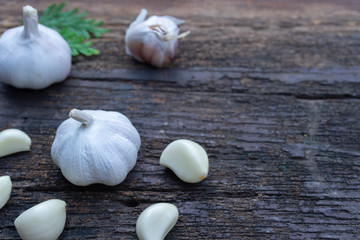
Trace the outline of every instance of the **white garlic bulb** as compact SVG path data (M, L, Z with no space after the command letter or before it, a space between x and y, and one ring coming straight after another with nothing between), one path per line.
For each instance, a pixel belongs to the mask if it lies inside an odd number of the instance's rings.
M6 204L10 197L12 188L12 184L11 180L9 176L1 176L0 179L0 209Z
M207 177L209 169L209 162L207 154L203 147L196 143L192 141L184 139L179 139L171 143L165 148L160 157L160 165L170 168L180 179L186 182L191 183L196 183L201 181Z
M150 206L143 211L138 218L136 225L136 231L137 235L140 240L163 240L177 222L179 214L177 207L175 205L167 203L157 203Z
M156 67L167 67L173 60L177 51L178 39L183 38L188 35L190 31L185 32L179 35L178 25L183 24L185 21L169 16L152 16L145 21L147 13L147 9L142 9L134 22L132 22L126 32L125 41L125 49L127 54L134 57L137 61L144 61Z
M55 139L52 146L51 153L53 160L60 168L65 178L74 184L80 186L86 186L95 183L100 183L111 186L116 185L124 181L127 175L134 166L137 160L137 154L141 143L139 134L128 118L118 112L97 110L81 110L74 109L69 113L70 118L64 121L57 130Z
M0 133L0 157L6 156L11 154L20 152L25 151L30 151L31 144L31 140L29 136L27 134L20 130L16 129L7 129L1 132Z
M59 33L49 28L38 23L37 10L30 6L23 6L23 15L24 25L7 30L0 38L0 82L6 83L18 88L40 89L45 88L54 83L62 81L68 76L71 68L71 51L67 42L63 39Z
M24 240L56 240L60 236L63 231L65 225L66 219L66 204L64 201L57 199L51 199L36 205L27 210L15 219L14 223L17 230L20 236Z

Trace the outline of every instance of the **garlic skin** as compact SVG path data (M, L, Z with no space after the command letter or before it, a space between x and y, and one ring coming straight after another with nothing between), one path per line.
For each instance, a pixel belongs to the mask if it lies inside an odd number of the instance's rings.
M4 32L0 39L0 81L18 88L39 89L45 88L54 83L62 81L69 75L71 67L71 51L67 42L63 39L59 33L49 28L38 23L37 10L30 6L23 6L23 14L24 26L15 27Z
M96 183L100 183L111 186L116 185L124 181L127 175L135 165L137 160L137 153L141 145L140 135L127 117L118 112L97 110L81 110L74 109L69 113L70 118L64 121L57 130L55 139L51 149L51 153L53 160L61 170L64 177L72 183L79 186L85 186Z
M12 184L11 180L9 176L1 176L0 179L0 209L7 203L10 197L12 188Z
M178 38L183 38L189 34L189 31L183 33L179 35L178 25L185 23L185 21L169 16L152 16L145 21L147 13L147 9L142 9L134 22L132 22L126 32L125 41L125 49L127 54L134 57L138 61L144 61L153 66L160 68L169 66L176 54L178 42Z
M203 147L196 143L192 141L184 139L179 139L171 143L165 148L160 157L160 165L170 168L179 178L185 182L192 183L197 183L201 181L207 177L209 169L209 162L207 154Z
M6 156L12 154L24 151L30 151L31 144L31 140L29 136L27 134L20 130L16 129L7 129L1 132L0 133L0 157Z
M34 206L24 212L19 216L15 219L14 223L17 230L22 240L56 240L60 236L63 231L65 225L66 219L66 204L64 201L57 199L51 199Z
M158 203L150 206L143 211L138 218L136 225L136 233L139 239L140 240L163 240L177 222L179 214L177 207L175 205L167 203Z

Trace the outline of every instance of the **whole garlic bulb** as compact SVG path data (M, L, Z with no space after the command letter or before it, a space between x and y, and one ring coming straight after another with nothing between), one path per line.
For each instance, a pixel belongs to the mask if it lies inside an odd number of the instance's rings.
M7 30L0 38L0 82L6 83L18 88L40 89L45 88L54 83L62 81L68 76L71 68L71 51L67 42L55 31L38 23L37 10L30 6L23 6L23 15L24 25Z
M173 60L177 51L178 39L187 36L190 32L190 30L179 35L178 25L182 24L186 21L169 16L152 16L145 21L147 13L147 9L142 9L134 22L132 22L126 32L125 41L125 49L127 54L134 57L137 61L144 61L156 67L167 67Z
M74 109L70 111L69 118L62 123L57 130L55 139L52 145L51 152L52 157L57 166L59 166L65 178L75 185L82 186L86 186L95 183L100 183L111 186L116 185L124 181L127 175L134 166L137 160L137 153L140 147L141 142L139 134L128 118L118 112L97 110L81 110Z

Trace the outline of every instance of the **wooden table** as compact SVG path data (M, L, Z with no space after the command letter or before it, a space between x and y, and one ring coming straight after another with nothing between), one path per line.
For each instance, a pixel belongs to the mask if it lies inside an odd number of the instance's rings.
M68 2L67 9L78 7L89 12L88 16L103 20L110 32L102 38L94 40L94 46L102 52L97 57L74 57L71 74L67 80L40 91L21 90L0 84L0 129L19 128L28 133L33 141L31 151L1 158L0 175L10 175L13 182L13 190L9 202L0 212L0 239L19 239L13 221L21 212L38 203L54 197L67 201L67 222L60 240L81 239L136 239L135 224L138 216L149 205L159 202L170 202L178 207L180 215L177 223L166 239L360 239L360 2L347 0L311 1L282 0L236 1L153 1L77 0ZM99 185L78 188L67 181L52 161L50 151L57 127L74 107L81 109L98 109L118 111L128 116L140 133L142 142L136 166L123 183L114 187ZM143 6L152 14L168 14L187 20L180 30L191 30L191 35L181 42L176 61L167 69L155 69L134 60L124 52L124 36L127 28ZM199 142L207 151L210 161L209 177L199 184L184 184L169 170L159 165L160 154L167 144L180 137ZM22 6L30 1L17 1L2 1L0 11L0 33L19 24ZM43 0L29 2L41 12L51 3Z

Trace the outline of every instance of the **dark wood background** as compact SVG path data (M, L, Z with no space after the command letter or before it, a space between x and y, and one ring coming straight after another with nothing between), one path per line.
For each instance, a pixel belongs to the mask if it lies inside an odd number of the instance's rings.
M51 198L58 198L67 201L67 222L60 240L81 239L136 239L135 224L138 216L149 205L159 202L170 202L177 206L180 213L179 220L166 239L360 239L360 2L355 0L303 1L291 0L227 1L155 1L75 0L68 3L67 9L75 7L89 11L89 16L104 20L106 28L111 31L102 38L94 40L94 46L102 52L99 56L74 58L71 74L67 80L40 91L19 90L0 83L0 129L19 128L28 133L33 140L32 151L4 157L0 161L0 175L10 175L13 182L13 190L9 202L0 212L0 239L19 239L13 221L21 212L38 203ZM99 185L78 188L67 181L52 161L50 151L56 129L74 107L81 109L97 109L118 111L129 117L140 133L142 141L137 164L124 182L114 187ZM135 61L124 53L124 37L127 27L144 6L150 14L171 15L187 20L180 30L191 30L191 35L181 42L176 61L167 69L155 69ZM171 171L159 166L160 154L167 144L180 137L198 142L207 150L210 161L209 178L198 184L187 184L180 181ZM49 5L49 1L17 1L1 1L0 16L0 33L19 24L22 5L31 4L41 12Z

